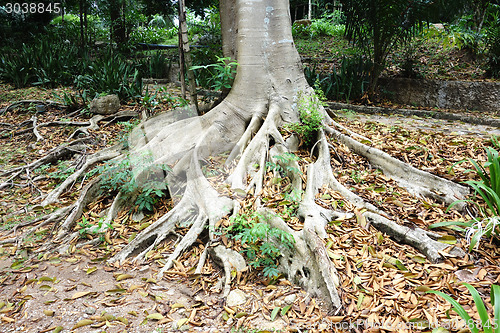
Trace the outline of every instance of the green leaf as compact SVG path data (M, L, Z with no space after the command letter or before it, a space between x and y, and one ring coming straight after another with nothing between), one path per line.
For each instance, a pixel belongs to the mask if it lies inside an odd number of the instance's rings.
M285 316L290 309L292 305L288 305L284 307L281 310L281 316Z
M467 283L463 283L470 292L473 297L475 304L481 320L481 325L486 333L493 333L491 329L491 325L490 327L485 327L487 326L486 324L490 322L489 320L489 316L484 303L481 297L477 291L474 287Z
M500 286L496 285L492 285L491 288L490 294L491 300L491 302L493 306L493 324L496 324L497 326L494 331L496 333L500 333L500 323L498 322L500 319Z
M467 323L474 323L472 328L471 326L470 328L473 333L479 333L479 331L475 323L475 321L473 321L469 315L465 310L458 302L448 295L443 293L439 291L430 290L426 292L428 293L432 293L442 297L449 302L453 306L453 310Z
M280 307L275 307L272 312L271 315L271 321L274 321L280 310Z
M162 314L158 313L151 313L153 314L149 314L146 318L152 320L160 320L164 318L164 316Z

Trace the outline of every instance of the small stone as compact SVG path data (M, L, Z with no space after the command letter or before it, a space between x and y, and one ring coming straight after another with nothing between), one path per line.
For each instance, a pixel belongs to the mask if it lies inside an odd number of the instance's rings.
M180 327L179 330L182 331L187 331L191 328L190 327L189 325L184 325Z
M85 309L85 313L88 315L94 315L96 313L96 309L92 307L88 307Z
M106 115L110 115L115 113L119 111L120 105L120 101L118 95L108 95L96 98L90 102L90 112L94 114Z
M293 304L295 301L297 296L295 295L297 294L293 294L286 296L284 299L284 303L288 305Z
M244 304L246 301L246 295L242 290L236 289L231 291L227 297L226 302L226 303L228 307L232 307Z

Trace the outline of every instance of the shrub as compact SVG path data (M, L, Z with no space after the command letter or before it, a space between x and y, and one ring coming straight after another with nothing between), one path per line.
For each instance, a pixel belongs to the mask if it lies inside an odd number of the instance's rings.
M46 33L52 40L67 41L74 43L80 43L81 36L80 35L80 20L79 16L71 14L66 14L63 21L61 16L55 17L46 28ZM99 16L95 15L87 15L87 38L94 40L107 40L109 37L109 30L105 27L103 22Z
M319 130L323 128L323 117L319 110L323 102L321 98L322 95L316 96L318 95L309 96L299 92L297 106L299 113L301 122L290 124L286 126L289 130L296 132L307 147L311 147L316 137Z
M167 41L170 41L177 38L177 27L170 28L158 27L155 26L151 27L144 27L140 26L131 32L129 42L132 45L139 43L156 44L161 44Z
M500 304L498 303L500 296L500 286L496 285L491 286L490 296L491 302L494 308L493 311L493 319L490 319L484 302L476 289L468 283L463 283L472 295L480 319L480 323L473 319L466 311L463 306L454 299L448 295L443 293L443 292L431 290L426 292L439 295L449 302L453 306L453 310L464 320L464 324L461 328L467 328L474 333L479 333L479 328L486 333L491 333L500 331L499 323L500 317Z
M116 94L123 100L138 98L142 95L143 86L141 76L137 66L129 63L119 54L108 49L99 59L88 65L87 74L77 76L75 80L76 88L82 93L84 93L91 99L100 94Z
M78 52L77 47L69 43L59 43L51 41L47 38L43 38L36 43L31 45L24 44L20 50L14 54L6 54L0 56L0 78L13 84L17 88L23 87L32 84L48 86L55 86L63 84L71 84L73 81L73 74L80 71Z
M165 54L162 50L154 52L150 57L143 58L145 59L139 62L141 74L145 77L152 78L164 78L168 77L172 62Z
M152 165L151 160L147 158L128 157L118 162L113 161L109 162L104 165L97 168L97 172L101 174L101 191L120 192L126 199L135 198L134 205L140 210L145 210L152 211L159 199L164 196L167 190L167 185L164 179L166 172L172 171L167 165ZM148 176L140 182L134 177L133 167L137 167L136 172L147 172Z
M310 25L298 25L296 24L292 25L292 33L294 37L302 37L315 38L321 36L343 36L345 29L345 25L341 23L342 21L341 14L338 14L334 13L326 15L319 19L312 19Z
M238 64L229 58L223 58L217 57L217 63L207 65L199 66L194 66L190 68L193 70L199 70L199 74L197 76L198 85L210 89L217 91L221 90L224 88L228 89L231 88L232 82L236 73L236 68Z
M466 170L475 172L480 178L480 181L471 180L464 182L472 187L475 193L485 201L488 209L485 209L474 201L470 199L455 201L448 209L459 203L464 202L474 205L478 208L481 217L475 217L471 220L467 222L461 222L451 221L436 223L429 227L432 228L447 226L454 226L459 228L459 230L465 230L460 227L466 227L466 234L469 245L469 250L472 250L480 241L482 237L489 237L493 236L498 237L500 234L500 157L498 151L491 147L486 147L487 161L482 165L471 159L468 161L474 166L474 170ZM498 148L499 146L497 139L493 137L492 141Z
M292 248L295 241L292 235L280 229L271 227L266 222L260 222L260 220L265 220L265 217L255 213L250 215L242 214L231 218L231 225L224 230L232 238L236 240L240 240L243 247L242 251L250 261L249 265L256 268L263 267L263 272L264 276L272 278L278 276L277 259L281 256L281 252L280 248Z
M333 68L331 73L328 74L318 73L315 66L305 68L304 73L309 84L312 85L319 81L319 85L326 98L336 100L344 100L348 101L362 97L368 88L370 80L370 75L371 63L367 61L361 56L355 56L351 57L343 57L341 61L338 69Z
M489 25L487 29L486 37L488 48L488 62L487 75L492 76L490 77L500 78L500 12L497 10L496 12L491 14L491 17ZM500 8L498 4L498 8Z
M202 20L195 17L192 13L187 15L188 25L188 34L193 45L199 46L200 47L195 47L191 50L192 60L192 64L195 66L203 66L217 63L219 58L223 58L221 46L221 32L220 15L218 9L214 8L210 8L206 13L206 17Z

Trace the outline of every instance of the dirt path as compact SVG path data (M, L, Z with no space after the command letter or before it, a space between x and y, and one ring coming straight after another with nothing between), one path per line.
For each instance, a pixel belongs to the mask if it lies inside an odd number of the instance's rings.
M397 126L409 129L418 129L423 131L440 132L451 135L475 135L487 138L491 137L493 135L500 136L500 128L492 126L465 123L460 121L429 118L424 118L417 116L392 115L370 114L363 114L339 110L341 111L334 111L340 116L352 119L356 119L362 122L374 122L396 127Z
M114 266L104 263L88 254L82 253L71 256L56 256L40 260L30 260L23 263L4 256L1 261L0 270L0 293L2 300L0 331L36 333L47 332L126 332L130 333L169 332L177 330L195 332L228 332L232 327L238 327L238 319L250 319L245 325L267 329L275 328L282 329L287 325L281 318L272 322L260 314L249 318L249 312L245 312L243 304L232 310L228 307L218 290L205 291L193 285L193 280L182 276L168 275L165 279L157 280L155 275L159 270L156 264ZM285 283L269 287L242 283L239 287L246 296L244 302L251 307L247 311L264 297L281 305L290 300L312 300L302 291ZM236 310L241 307L241 311L230 313L225 312Z

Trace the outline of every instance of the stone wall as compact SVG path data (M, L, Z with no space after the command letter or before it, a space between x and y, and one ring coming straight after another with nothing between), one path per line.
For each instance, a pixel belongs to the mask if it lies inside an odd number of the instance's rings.
M446 109L488 111L500 113L500 82L462 81L419 80L403 78L380 78L379 82L379 86L384 96L396 103L416 106L429 107L436 107Z

